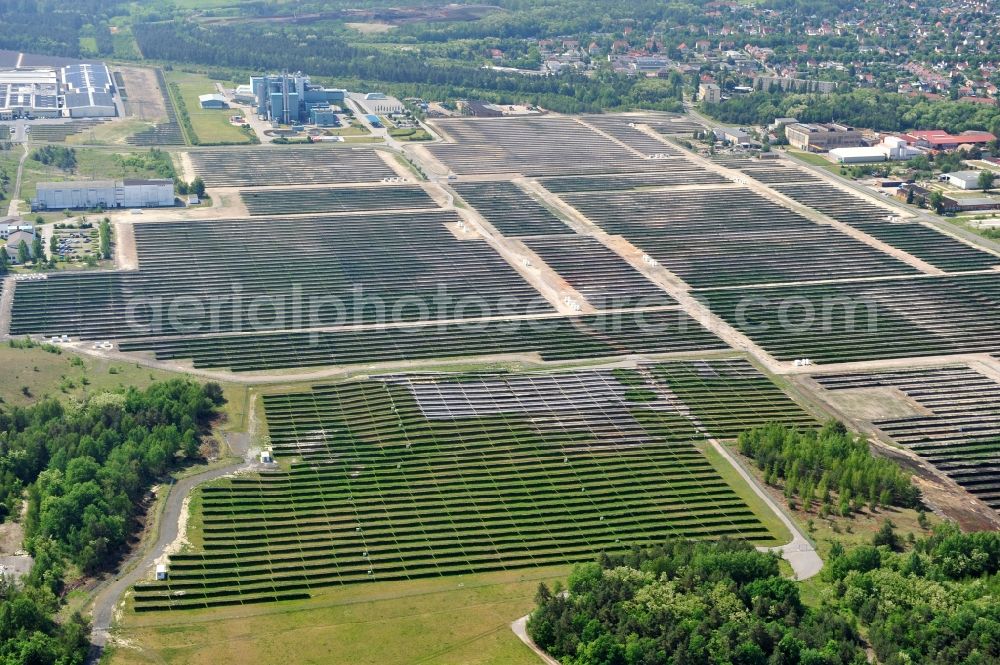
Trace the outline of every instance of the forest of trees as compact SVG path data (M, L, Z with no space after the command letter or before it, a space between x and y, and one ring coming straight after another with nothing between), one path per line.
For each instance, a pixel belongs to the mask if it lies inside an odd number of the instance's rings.
M704 112L723 122L744 125L768 125L777 117L794 117L803 122L838 122L879 131L896 131L938 128L955 133L970 130L988 131L1000 137L1000 107L996 106L942 100L936 101L867 89L847 92L824 94L811 94L763 92L733 97L719 104L702 106Z
M433 59L418 52L394 51L390 58L375 48L352 45L344 39L312 40L297 26L242 24L203 26L181 22L143 24L136 27L136 36L143 53L149 58L240 70L304 70L315 76L334 77L339 83L357 89L383 88L401 96L415 95L441 99L470 98L507 102L524 101L562 112L582 112L625 107L641 107L665 110L680 110L680 88L675 81L651 81L604 72L592 77L571 73L554 76L527 76L481 68L480 63Z
M924 664L929 665L975 665L1000 662L1000 603L995 602L1000 568L1000 534L993 532L961 533L957 526L949 523L940 526L931 537L918 539L909 551L895 552L884 546L864 545L848 550L835 545L822 575L831 584L841 611L850 612L867 630L868 639L881 664L886 665Z
M533 641L565 665L676 665L702 663L749 665L761 664L860 665L867 663L858 633L850 621L835 612L807 608L801 601L797 584L780 576L777 555L759 552L747 542L722 540L716 543L677 540L653 548L577 566L569 577L568 595L541 585L536 599L538 606L527 626Z
M89 626L77 612L57 623L65 576L71 564L87 575L108 569L120 556L137 525L135 520L151 483L172 467L199 454L200 438L224 401L218 384L200 385L180 379L155 383L149 389L96 394L81 404L68 404L46 398L29 407L0 408L0 520L16 515L21 501L28 501L24 520L26 549L34 556L34 565L17 586L0 579L0 665L82 665L89 650Z
M64 558L89 574L109 568L119 557L135 527L134 520L142 504L143 496L153 481L182 460L199 456L200 437L224 399L217 384L200 385L180 380L158 382L143 392L132 388L122 393L100 393L77 407L47 398L27 408L15 407L0 411L0 518L11 516L24 496L28 506L24 523L28 549L37 556L42 550L55 566ZM44 562L36 561L35 570L44 576Z
M76 613L66 622L58 623L52 618L58 608L58 599L49 590L32 587L19 588L0 577L0 665L79 665L83 663L89 647L89 633L87 623Z
M1000 567L1000 534L989 532L962 534L954 525L944 524L929 536L917 539L907 552L895 552L886 545L859 545L848 550L836 542L821 577L831 591L807 605L800 596L798 584L779 576L777 558L740 541L711 542L669 541L662 546L614 557L602 556L599 563L578 565L570 575L567 593L541 585L527 630L537 644L566 665L651 665L676 664L805 665L866 664L865 641L884 665L984 665L1000 661L1000 605L994 601Z
M739 436L739 449L742 454L752 459L764 473L766 483L773 485L782 484L787 498L799 498L806 510L819 505L821 514L834 511L846 517L867 504L873 508L880 506L917 507L920 494L908 475L890 460L873 456L866 441L847 432L841 423L831 422L820 429L802 431L775 424L747 430Z

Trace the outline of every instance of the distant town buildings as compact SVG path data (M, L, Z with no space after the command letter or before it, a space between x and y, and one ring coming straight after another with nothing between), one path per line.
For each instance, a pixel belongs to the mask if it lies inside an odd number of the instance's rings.
M703 103L710 104L716 104L720 103L722 99L721 94L721 89L716 83L701 83L699 86L699 98Z

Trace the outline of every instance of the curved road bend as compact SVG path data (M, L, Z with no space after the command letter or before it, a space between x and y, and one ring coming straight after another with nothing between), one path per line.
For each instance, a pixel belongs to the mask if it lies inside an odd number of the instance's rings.
M199 485L250 467L247 462L242 461L183 478L168 487L168 495L158 522L158 533L156 543L144 553L135 555L124 563L119 574L97 594L94 600L92 618L91 649L86 661L87 665L95 665L99 662L108 639L115 609L126 590L146 576L150 568L177 537L182 504L185 498Z

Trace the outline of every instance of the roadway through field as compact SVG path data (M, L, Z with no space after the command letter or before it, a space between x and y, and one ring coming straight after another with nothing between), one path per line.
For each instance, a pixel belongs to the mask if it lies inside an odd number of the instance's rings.
M149 570L179 536L182 509L185 499L200 485L251 467L249 462L243 460L184 478L167 487L168 495L158 521L158 534L154 546L145 552L138 553L121 567L125 572L116 577L98 592L94 600L92 619L91 646L86 665L97 665L109 640L109 633L118 603L129 588L149 574Z
M9 205L8 211L8 215L14 217L18 216L19 212L19 207L21 187L25 161L27 160L29 153L28 141L26 139L23 144L23 153L18 163L15 184Z

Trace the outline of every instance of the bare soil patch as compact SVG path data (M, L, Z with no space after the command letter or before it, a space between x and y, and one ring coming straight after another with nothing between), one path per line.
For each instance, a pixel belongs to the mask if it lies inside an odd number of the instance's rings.
M120 67L120 71L124 80L127 97L125 104L127 113L131 117L150 122L158 123L166 121L167 117L163 96L157 83L155 74L152 69L133 67Z
M837 409L848 413L856 418L868 421L874 421L921 416L929 416L933 414L896 387L880 387L878 388L862 388L833 391L828 399Z

